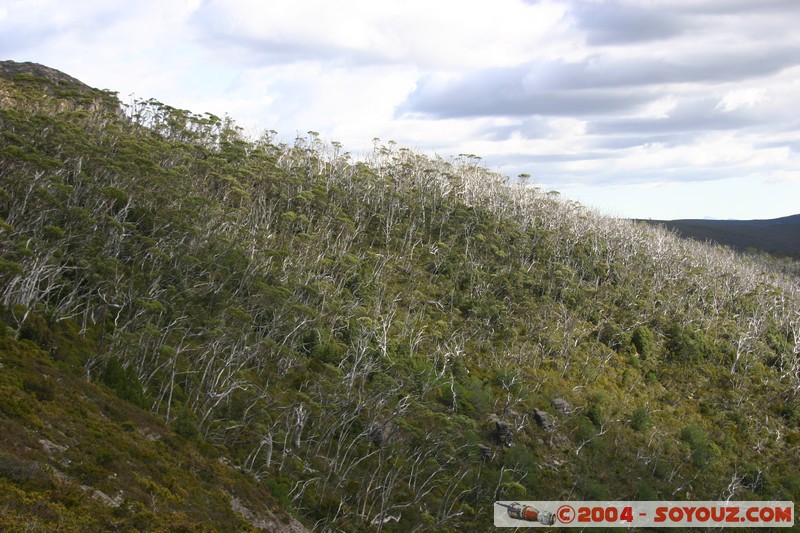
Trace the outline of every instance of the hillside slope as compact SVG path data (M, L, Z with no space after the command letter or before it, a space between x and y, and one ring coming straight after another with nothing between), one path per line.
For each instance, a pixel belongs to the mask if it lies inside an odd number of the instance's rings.
M130 528L240 529L243 506L250 510L250 526L272 529L253 514L320 531L486 531L492 521L493 500L601 499L796 500L800 497L800 303L797 284L748 259L686 240L649 225L599 217L577 205L485 171L474 158L432 159L388 143L359 162L311 132L290 145L244 138L231 120L179 110L151 100L122 108L113 93L75 88L31 72L0 78L0 316L4 322L0 414L4 437L0 489L16 497L0 511L4 523L41 524L38 509L47 504L49 524L110 524ZM146 510L152 522L136 522Z

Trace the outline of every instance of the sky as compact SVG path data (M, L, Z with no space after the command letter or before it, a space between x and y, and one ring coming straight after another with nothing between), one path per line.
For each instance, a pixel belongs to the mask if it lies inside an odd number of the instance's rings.
M530 183L612 216L660 219L699 218L769 219L800 212L800 0L137 0L0 0L0 59L37 62L63 71L92 86L117 91L124 102L147 97L198 113L228 114L252 136L273 129L284 142L313 130L324 140L340 142L355 156L369 152L375 139L446 158L468 153L480 156L485 167L511 177L530 173Z

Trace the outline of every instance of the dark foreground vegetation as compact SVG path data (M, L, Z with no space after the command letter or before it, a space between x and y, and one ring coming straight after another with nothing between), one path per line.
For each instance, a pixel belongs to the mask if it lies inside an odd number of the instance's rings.
M647 224L600 217L573 203L487 172L473 155L446 161L380 142L364 161L355 161L335 143L326 145L313 132L289 145L276 143L270 134L247 140L231 121L146 101L122 107L114 94L91 89L59 73L6 63L0 90L0 530L232 530L252 528L328 531L487 531L495 500L615 499L800 500L800 297L796 278L785 278L767 264L677 237Z

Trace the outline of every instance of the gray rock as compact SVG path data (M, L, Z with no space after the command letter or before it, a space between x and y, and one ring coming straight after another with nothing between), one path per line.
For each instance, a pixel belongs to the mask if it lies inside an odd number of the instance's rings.
M495 427L495 437L499 443L507 447L511 447L513 438L512 429L508 423L494 415L492 415L491 419L494 423Z
M562 398L554 398L551 403L554 408L561 413L566 414L570 411L570 406L568 402Z
M371 426L369 432L369 436L373 443L379 447L380 447L392 437L395 429L394 424L390 422L376 423Z
M482 461L487 461L491 460L493 454L491 448L487 446L481 444L479 447L480 452Z
M507 422L500 420L495 421L496 429L496 433L499 439L504 440L511 432L509 426Z
M552 431L554 427L553 426L552 422L550 422L548 413L544 411L534 408L533 412L533 416L535 421L541 428L547 431Z

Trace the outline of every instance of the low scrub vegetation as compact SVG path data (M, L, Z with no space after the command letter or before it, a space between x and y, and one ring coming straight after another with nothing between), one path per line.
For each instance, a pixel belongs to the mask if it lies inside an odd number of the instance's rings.
M151 100L122 107L113 94L27 76L0 80L0 365L0 490L5 496L0 525L74 529L166 529L271 527L257 516L320 531L484 531L492 522L492 503L499 499L678 499L799 500L800 391L800 303L797 282L757 259L685 240L647 224L602 217L574 203L489 172L470 154L444 161L376 140L374 151L360 161L312 132L290 144L276 143L271 133L249 140L230 120L182 111Z

